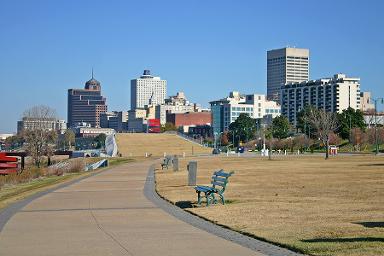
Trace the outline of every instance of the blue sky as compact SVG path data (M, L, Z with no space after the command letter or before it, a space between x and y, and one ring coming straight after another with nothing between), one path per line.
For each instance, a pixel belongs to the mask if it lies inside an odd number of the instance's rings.
M310 79L328 77L339 72L356 77L360 77L362 90L372 91L374 97L383 97L384 19L384 1L282 1L222 1L167 1L109 1L87 0L40 1L0 0L0 132L16 132L16 123L24 110L34 105L44 104L56 109L59 117L66 120L66 97L68 88L81 88L90 77L92 66L95 71L95 76L102 84L102 90L107 99L109 110L128 110L130 105L129 81L140 75L144 69L151 69L152 73L168 80L168 95L183 91L190 100L208 106L209 101L226 96L229 91L236 90L246 93L266 93L266 50L289 46L310 48Z

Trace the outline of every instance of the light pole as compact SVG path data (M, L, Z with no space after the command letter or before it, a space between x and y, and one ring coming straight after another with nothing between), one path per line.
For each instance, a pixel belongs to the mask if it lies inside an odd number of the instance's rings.
M377 99L373 99L373 100L375 104L375 141L376 147L375 154L377 155L379 152L378 135L377 128L377 102L380 101L382 105L383 103L384 105L384 98L375 98Z
M217 134L219 133L215 132L214 133L214 149L218 148L217 147L217 140L216 137L217 139Z

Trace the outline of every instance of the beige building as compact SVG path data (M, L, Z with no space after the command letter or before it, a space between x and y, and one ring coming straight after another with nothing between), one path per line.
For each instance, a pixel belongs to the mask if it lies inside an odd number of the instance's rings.
M160 105L156 105L156 118L161 120L160 121L160 122L163 126L166 122L166 118L167 114L174 114L192 112L197 112L201 111L201 107L196 104L190 103L185 96L186 95L182 92L178 92L175 96L170 96L169 98L165 99L165 103Z
M59 133L64 133L67 128L67 124L65 120L59 120L55 118L37 118L23 117L22 120L18 121L17 124L17 133L19 134L26 130L33 130L38 129L50 131L56 131Z
M309 49L305 49L286 47L286 48L271 50L267 52L267 98L271 100L278 101L280 100L279 93L280 95L280 87L288 83L296 83L309 80Z
M352 78L348 77L344 74L337 74L330 78L326 78L304 82L287 84L281 87L281 109L282 115L286 116L293 125L296 125L297 121L297 113L301 111L306 106L311 105L319 109L323 109L329 112L335 112L340 113L344 110L350 107L354 109L360 109L360 78Z
M360 110L364 112L366 112L370 110L374 110L375 107L371 100L371 93L369 92L361 92L360 95L361 101Z

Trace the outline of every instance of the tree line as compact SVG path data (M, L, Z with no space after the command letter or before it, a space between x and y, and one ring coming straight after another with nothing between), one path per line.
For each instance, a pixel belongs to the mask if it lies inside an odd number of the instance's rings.
M344 110L340 113L329 112L322 109L318 109L312 106L307 106L297 113L297 126L293 127L285 116L274 117L268 126L257 122L246 114L242 113L234 122L230 124L228 131L221 134L220 139L221 145L239 146L240 142L248 146L256 145L260 145L260 140L265 141L269 148L286 149L293 151L293 147L302 150L311 148L313 152L313 145L321 145L325 150L325 158L329 158L328 151L330 145L338 145L346 140L353 145L355 150L361 150L361 145L375 144L376 134L382 144L384 141L384 131L382 128L377 131L367 128L362 111L351 108Z

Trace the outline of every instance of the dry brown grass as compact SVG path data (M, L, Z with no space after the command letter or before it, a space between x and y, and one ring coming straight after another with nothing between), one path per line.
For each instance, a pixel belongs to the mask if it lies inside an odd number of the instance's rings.
M145 156L145 153L152 154L152 156L163 156L164 152L168 155L175 155L173 154L182 155L184 151L186 156L192 156L192 147L194 155L200 154L211 153L212 149L203 147L199 145L185 140L173 134L161 134L129 133L131 134L125 133L127 134L117 134L117 142L119 151L123 157L140 157Z
M364 156L340 156L325 161L322 156L305 156L301 157L280 158L271 161L259 158L230 158L222 157L198 159L198 184L208 184L213 170L221 169L234 170L235 174L231 177L225 195L229 203L225 205L216 205L212 207L194 207L187 210L233 229L297 249L306 253L317 255L384 255L384 157ZM187 171L174 173L157 170L157 189L160 194L173 202L191 202L195 206L197 198L194 188L186 186L187 180ZM187 160L181 160L182 170L186 170Z

